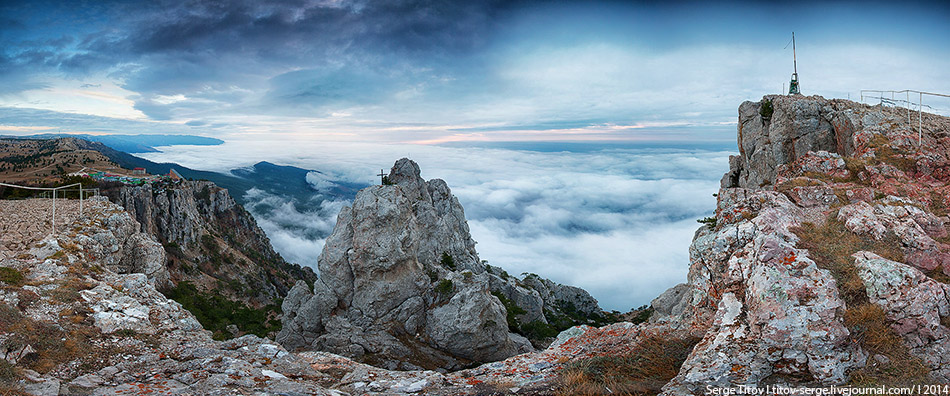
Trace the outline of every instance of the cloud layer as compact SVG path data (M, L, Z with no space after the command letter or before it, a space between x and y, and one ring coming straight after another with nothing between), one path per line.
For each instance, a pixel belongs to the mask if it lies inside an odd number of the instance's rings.
M329 145L303 141L260 144L255 141L234 141L212 148L196 146L167 147L165 152L145 154L149 159L180 162L184 165L224 170L247 165L245 157L319 170L330 176L313 181L321 185L326 179L373 183L380 168L388 169L396 158L409 156L420 164L424 178L444 178L462 204L481 258L514 274L530 272L588 289L608 309L626 310L644 304L667 288L684 281L688 267L688 246L698 225L694 220L712 214L719 179L726 169L729 152L682 148L611 148L611 144L585 150L544 152L524 150L377 145ZM312 266L343 202L292 203L283 198L251 192L249 207L279 250L289 260Z

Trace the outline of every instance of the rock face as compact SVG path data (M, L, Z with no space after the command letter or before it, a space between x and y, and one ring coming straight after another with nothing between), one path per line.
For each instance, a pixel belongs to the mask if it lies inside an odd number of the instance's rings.
M75 238L66 248L72 252L81 251L81 258L94 260L99 264L115 272L124 274L135 273L144 274L153 286L161 288L171 286L170 275L165 265L166 258L164 249L152 236L139 231L139 224L120 208L104 205L105 197L94 197L84 201L85 215L81 216L78 200L62 200L57 202L59 234L71 235ZM52 202L46 198L14 201L2 201L4 215L11 214L3 223L2 227L21 230L5 235L13 242L13 238L19 238L14 246L20 246L21 251L30 251L32 255L44 258L50 257L64 247L59 244L56 237L49 235L50 228L41 227L30 233L31 225L49 223ZM74 223L93 231L78 234L76 229L65 227ZM11 251L9 258L16 257Z
M507 315L507 308L524 310L517 322L547 324L546 315L560 312L565 305L587 315L601 313L596 301L585 291L532 276L517 281L499 269L485 265L479 260L462 208L443 180L422 180L418 165L406 158L396 162L387 178L389 184L367 188L359 192L352 206L343 209L318 261L320 277L311 290L300 281L283 302L283 328L277 339L289 349L303 348L331 351L390 368L410 369L418 367L452 369L474 362L495 361L533 349L528 340L512 331ZM510 305L506 307L497 296L502 296Z
M739 108L738 136L739 156L730 157L730 170L723 178L721 187L736 187L755 188L774 183L780 165L791 163L810 151L824 151L847 156L854 152L853 134L855 130L877 127L883 121L873 114L866 116L855 111L852 102L841 100L827 100L819 96L803 97L797 96L769 95L759 102L743 102Z
M739 109L738 139L740 155L730 158L730 171L723 177L714 224L699 228L690 249L690 269L687 283L678 285L653 301L654 314L643 327L667 336L685 333L702 337L677 374L664 388L664 395L701 394L706 385L775 384L826 385L848 383L857 372L867 381L918 381L942 383L949 381L947 357L950 313L947 297L948 252L947 177L950 119L924 114L922 140L918 146L916 124L907 123L905 110L866 106L849 101L797 96L768 96L759 102L744 102ZM884 320L883 330L904 343L886 352L867 342L862 332ZM901 379L874 376L889 370L905 369L918 360L922 368ZM867 316L874 305L883 309L884 317ZM878 253L898 257L899 261L884 259Z
M530 345L522 338L509 334L503 305L489 293L489 278L475 251L462 208L443 180L426 181L421 178L418 165L403 158L395 164L388 178L392 184L367 188L358 193L352 207L344 208L318 262L320 275L312 294L303 282L298 283L284 302L284 327L277 339L288 348L309 347L377 361L391 368L434 367L457 367L465 362L498 360L530 349Z
M241 300L256 305L271 304L288 293L298 279L314 280L316 276L309 270L286 262L273 250L267 237L248 213L232 199L228 191L206 181L182 181L176 183L166 182L134 187L128 186L106 192L114 202L121 204L141 226L139 231L156 236L168 254L170 274L174 282L189 281L206 290L213 290L234 300Z

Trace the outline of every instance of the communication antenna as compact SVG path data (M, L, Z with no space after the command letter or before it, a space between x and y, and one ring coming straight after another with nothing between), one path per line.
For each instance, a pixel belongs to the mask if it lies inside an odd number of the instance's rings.
M792 32L793 59L793 72L790 83L788 95L800 94L799 84L797 70L797 58L795 44L794 32Z

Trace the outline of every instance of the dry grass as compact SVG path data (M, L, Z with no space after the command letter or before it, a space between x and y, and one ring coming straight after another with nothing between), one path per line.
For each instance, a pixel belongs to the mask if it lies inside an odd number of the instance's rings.
M843 223L836 219L837 213L832 213L822 226L818 226L811 223L806 223L791 230L801 239L796 247L809 250L809 257L814 260L819 268L829 270L837 282L840 297L850 306L866 303L867 299L864 283L860 278L854 265L851 255L859 251L871 251L885 258L900 262L905 261L899 242L895 236L889 234L883 241L878 241L868 238L862 238L848 230Z
M936 281L942 283L946 284L950 284L950 276L946 275L939 267L927 273L927 276Z
M21 391L20 391L16 384L17 380L19 380L21 376L13 365L9 364L6 360L0 358L0 396L12 396L29 395Z
M76 278L69 278L68 280L64 281L55 289L49 292L50 298L61 303L70 303L80 299L80 291L89 289L93 287L93 285L83 280Z
M601 356L584 359L570 364L559 373L560 385L557 395L654 395L659 393L662 387L678 373L681 366L699 339L667 339L655 336L644 340L633 354L622 356Z
M871 355L868 365L856 371L851 374L851 384L856 385L863 385L867 386L880 385L897 386L929 383L929 368L916 356L911 355L907 347L901 339L889 325L884 312L879 306L872 304L864 304L847 310L844 316L845 323L850 330L852 339L860 343L863 349ZM880 363L873 358L874 355L882 355L888 358L886 363Z
M929 208L931 213L936 216L947 216L948 214L947 202L945 197L937 191L931 191L930 195L931 203Z
M911 153L906 153L892 147L889 140L883 135L876 135L868 144L869 147L873 147L875 151L875 158L878 163L884 163L889 164L905 172L913 173L917 171L916 160L912 158Z
M849 177L839 181L844 182L850 182L861 183L859 176L860 173L866 171L867 164L864 160L852 157L844 157L845 165L846 168L849 172Z
M830 176L822 173L812 172L806 172L803 176L787 180L777 185L774 190L785 193L797 187L801 187L820 186L825 184L820 180L827 181L832 181Z
M5 304L0 304L0 333L13 333L5 342L6 346L16 348L28 345L32 346L37 352L23 358L18 364L41 373L47 373L58 365L90 355L95 351L89 340L98 334L94 327L80 325L84 318L83 313L67 309L65 323L67 328L62 328L52 323L35 320L25 316L17 309Z
M830 271L837 282L840 296L849 307L844 314L845 323L850 332L851 341L859 344L870 356L868 365L850 374L852 385L894 385L927 383L929 370L919 359L911 355L906 345L891 327L882 308L869 302L865 287L855 268L851 255L859 251L871 251L890 260L903 262L904 258L896 237L888 236L883 241L861 238L846 229L843 224L835 219L837 213L832 213L823 226L807 223L793 230L800 239L798 247L809 250L809 255L819 267ZM887 357L888 363L879 363L874 358L875 354Z

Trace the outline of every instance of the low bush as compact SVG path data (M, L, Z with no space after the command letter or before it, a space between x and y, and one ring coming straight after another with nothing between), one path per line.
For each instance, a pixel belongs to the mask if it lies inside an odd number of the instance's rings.
M443 252L441 256L440 263L442 266L451 270L456 270L456 265L454 261L454 258L446 252Z
M220 295L202 292L198 290L191 282L184 281L178 283L175 287L165 293L166 297L170 298L180 303L186 309L192 313L205 329L213 332L217 339L230 338L231 334L226 329L228 325L235 324L242 332L254 334L260 337L266 337L269 332L280 331L281 323L271 317L280 313L280 307L276 305L269 305L260 309L251 308L243 302L230 300Z
M451 294L454 288L452 281L447 279L443 279L435 286L434 290L441 295L445 296Z
M771 100L767 100L762 103L760 110L760 114L763 119L770 119L774 112L774 109Z
M21 286L24 282L24 277L22 273L18 270L13 268L5 267L0 267L0 281L8 284L14 286Z
M512 332L521 333L522 331L521 327L516 318L519 315L526 314L525 310L516 304L499 291L492 291L491 294L498 298L504 306L506 310L506 318L509 330ZM530 339L533 337L525 336Z
M695 345L699 342L699 338L679 339L666 339L656 335L643 340L631 354L619 356L596 356L571 363L559 372L560 385L557 394L562 395L597 395L610 394L633 395L650 395L659 393L662 387L675 376Z

